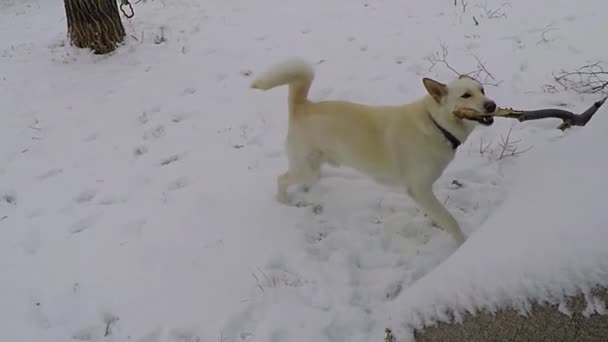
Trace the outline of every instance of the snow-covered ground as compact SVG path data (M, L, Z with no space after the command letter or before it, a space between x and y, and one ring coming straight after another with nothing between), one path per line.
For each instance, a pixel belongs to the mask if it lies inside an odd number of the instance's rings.
M492 305L492 299L505 303L510 288L516 296L538 286L506 286L493 293L489 286L501 281L497 274L477 271L484 260L515 268L531 260L523 274L539 270L543 254L521 255L542 245L555 254L565 249L563 260L593 271L574 275L607 278L591 261L602 255L599 243L607 240L600 196L608 187L604 178L607 114L604 108L587 128L560 132L555 119L521 123L505 119L475 132L463 146L434 189L471 238L459 251L448 234L432 227L408 197L346 169L327 169L318 185L295 196L313 205L300 208L282 206L274 200L275 178L286 166L283 144L286 127L285 88L263 93L248 89L252 76L285 57L298 56L317 63L311 98L337 98L373 104L404 103L424 94L420 78L427 76L446 81L455 75L445 64L428 62L446 46L449 65L464 73L478 69L478 58L492 75L482 72L489 94L499 105L530 109L564 105L579 112L600 97L566 92L546 92L545 84L553 84L553 72L595 62L608 55L604 0L475 1L446 1L364 0L357 1L285 0L247 1L147 0L134 5L136 17L124 21L129 43L110 56L93 56L66 43L64 10L61 1L3 0L0 5L0 287L0 339L13 342L116 341L156 342L237 341L380 341L384 327L397 328L400 341L409 340L407 326L444 305ZM510 131L517 150L533 149L519 156L501 156L500 142ZM576 224L551 237L552 220ZM466 296L480 283L487 285L477 302ZM444 304L428 306L441 293ZM559 177L574 174L585 183ZM491 282L470 282L496 274ZM564 283L568 290L585 285Z
M608 214L604 198L608 185L605 175L608 168L608 159L599 152L607 142L608 112L603 110L588 127L558 141L535 150L522 157L521 164L516 171L517 179L501 206L492 211L492 215L470 238L465 245L422 279L411 286L385 309L387 325L401 329L410 327L421 328L438 321L461 321L466 313L473 314L482 310L493 312L501 308L512 308L523 313L530 309L533 302L557 304L560 311L568 316L574 313L567 303L567 297L583 293L588 305L580 314L587 316L597 314L608 315L607 304L594 296L592 289L608 287Z

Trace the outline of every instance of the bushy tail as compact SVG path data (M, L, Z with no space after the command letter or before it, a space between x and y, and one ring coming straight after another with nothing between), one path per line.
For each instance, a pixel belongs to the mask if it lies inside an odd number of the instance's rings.
M307 63L300 59L290 59L273 66L254 80L251 84L251 88L267 90L283 85L289 85L289 104L291 105L303 103L307 101L308 93L312 82L314 78L314 69Z

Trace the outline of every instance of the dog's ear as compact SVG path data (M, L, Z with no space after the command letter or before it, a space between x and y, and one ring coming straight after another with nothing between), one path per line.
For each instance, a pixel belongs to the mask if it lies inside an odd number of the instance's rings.
M463 75L460 75L458 79L462 79L467 78L472 80L477 81L477 80L469 75L465 74L461 74Z
M447 86L444 84L429 78L423 78L423 83L426 89L430 95L434 98L437 103L439 103L441 99L442 98L447 95L448 91Z

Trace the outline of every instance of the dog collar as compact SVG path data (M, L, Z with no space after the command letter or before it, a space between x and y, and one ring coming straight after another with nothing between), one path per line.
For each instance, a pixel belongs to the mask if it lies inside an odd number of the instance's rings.
M447 130L437 123L430 113L429 112L429 116L431 120L434 124L441 132L444 136L451 144L453 149L456 150L461 144L460 140Z

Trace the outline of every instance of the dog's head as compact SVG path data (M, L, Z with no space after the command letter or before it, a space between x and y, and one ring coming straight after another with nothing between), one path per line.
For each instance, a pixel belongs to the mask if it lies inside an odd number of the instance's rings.
M493 113L496 109L496 103L485 95L485 92L482 84L470 76L463 75L446 85L437 81L427 78L423 78L423 83L428 93L443 110L447 113L451 113L459 109L472 109L481 113L488 114ZM484 125L490 125L494 122L492 116L482 116L475 119L465 119L475 121Z

